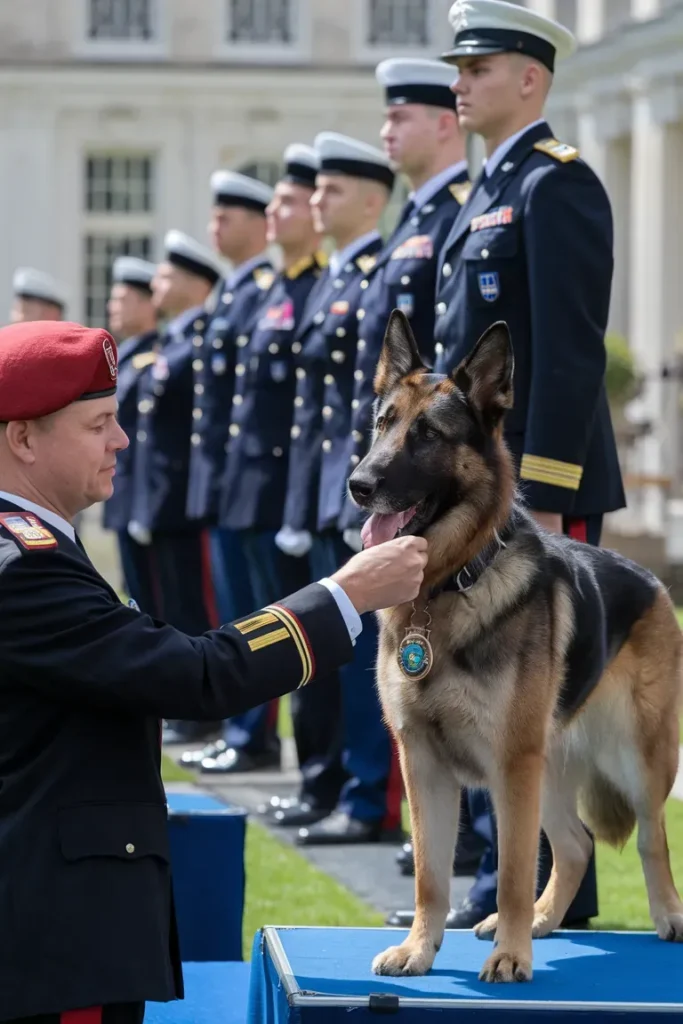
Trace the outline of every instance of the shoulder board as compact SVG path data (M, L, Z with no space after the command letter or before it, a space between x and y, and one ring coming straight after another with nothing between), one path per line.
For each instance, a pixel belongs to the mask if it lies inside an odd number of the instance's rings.
M54 536L32 512L7 512L0 514L0 525L10 532L23 547L30 550L52 549L58 546L58 541Z
M329 262L327 254L322 250L318 250L314 255L314 259L315 259L319 267L323 269L327 268Z
M377 256L371 255L361 255L355 259L356 264L363 274L366 275L373 269L377 261Z
M131 361L134 369L141 370L148 366L153 364L156 360L156 352L154 351L145 352L136 354Z
M289 280L294 280L301 276L305 272L315 265L315 260L313 256L305 256L294 263L289 269L285 271L285 275Z
M563 163L573 161L579 157L579 150L576 148L552 138L538 141L533 148L544 153Z
M451 183L448 187L452 195L461 206L464 205L468 198L472 188L472 182L466 181L467 182L455 183Z
M270 288L275 278L275 273L273 269L264 267L259 267L254 270L253 275L254 280L258 288L265 291Z

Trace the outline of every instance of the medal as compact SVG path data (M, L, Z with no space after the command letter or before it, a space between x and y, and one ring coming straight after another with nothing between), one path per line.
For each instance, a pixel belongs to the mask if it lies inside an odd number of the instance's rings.
M414 681L418 681L426 677L431 669L433 662L433 652L429 638L431 630L413 625L412 621L415 616L415 608L413 604L413 612L410 625L406 628L405 635L399 646L398 653L398 661L400 669L406 678ZM428 625L432 621L426 608L425 610L428 616Z

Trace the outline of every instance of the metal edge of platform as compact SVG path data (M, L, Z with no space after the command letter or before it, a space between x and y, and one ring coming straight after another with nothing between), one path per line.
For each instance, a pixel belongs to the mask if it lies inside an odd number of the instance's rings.
M533 1012L553 1010L582 1011L657 1013L683 1012L683 1003L638 1003L590 1001L586 1002L538 1000L472 999L429 999L398 995L399 1005L406 1008L419 1009L479 1009L512 1010L517 1009ZM305 1007L330 1007L367 1008L369 996L329 996L302 991L297 981L279 936L278 931L321 930L321 926L309 925L271 925L263 927L263 934L275 967L282 981L290 1005ZM558 929L553 934L559 935L596 934L592 929ZM630 932L605 931L601 934L654 935L653 931L641 930ZM399 931L380 926L371 926L360 930L369 931ZM352 926L338 926L335 931L360 929ZM471 929L453 929L452 931L471 933Z

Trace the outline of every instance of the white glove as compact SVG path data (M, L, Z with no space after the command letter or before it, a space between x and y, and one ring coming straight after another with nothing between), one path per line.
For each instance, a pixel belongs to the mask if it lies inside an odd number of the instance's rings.
M343 542L356 553L363 551L363 544L361 536L361 531L356 529L347 529L343 531Z
M139 544L143 546L150 546L152 538L150 530L139 523L135 521L130 521L127 527L127 531L131 538Z
M307 554L311 550L313 543L313 539L311 533L307 531L295 531L290 526L285 526L276 534L275 541L275 545L284 553L296 557L301 557Z

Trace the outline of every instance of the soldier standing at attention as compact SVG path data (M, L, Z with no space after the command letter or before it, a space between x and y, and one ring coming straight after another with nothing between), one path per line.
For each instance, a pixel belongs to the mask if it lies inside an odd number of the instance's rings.
M266 250L266 208L273 195L272 187L238 172L218 170L210 178L213 203L208 231L215 251L232 263L232 270L212 293L206 308L209 320L202 339L196 338L196 357L193 361L194 399L187 509L188 519L208 524L217 603L222 620L230 620L248 612L255 604L246 560L241 546L239 533L217 525L220 488L225 462L234 393L236 357L253 326L253 319L274 279L274 271ZM202 762L240 744L246 723L240 719L224 723L221 737L214 742L182 753L180 763L186 767L199 767Z
M318 156L311 147L293 143L284 153L285 170L267 210L267 242L281 247L283 265L260 307L251 335L239 335L234 395L225 470L220 497L220 526L239 532L257 605L267 603L308 579L308 563L282 552L275 544L275 536L282 524L296 379L292 346L305 303L327 262L319 250L320 236L313 223L310 206L318 165ZM214 758L204 758L201 769L203 773L219 774L280 765L280 742L277 733L277 702L250 711L234 744ZM296 717L298 701L305 699L302 692L295 696L291 710Z
M66 288L47 273L31 268L18 268L13 275L13 299L10 315L11 323L46 320L58 321L63 319L66 306Z
M416 598L428 556L424 538L402 538L355 556L342 570L238 621L194 637L124 605L91 563L72 524L75 514L111 496L117 456L128 441L116 418L116 348L108 332L71 323L17 324L0 329L0 820L0 1022L10 1024L142 1024L146 1000L164 1002L183 998L183 977L174 907L165 793L160 771L159 719L223 719L309 683L318 671L323 678L351 659L354 639L362 628L360 614Z
M375 74L383 87L386 109L381 138L392 167L405 175L413 189L393 233L359 285L356 311L357 339L354 366L354 390L346 423L347 443L343 452L336 446L323 454L324 492L320 494L321 526L336 528L347 545L359 550L362 514L347 496L346 480L367 450L371 429L374 394L372 384L389 314L396 306L406 312L425 355L431 357L434 314L433 300L438 250L469 191L464 137L457 120L452 90L453 71L439 61L401 60L382 61ZM362 842L399 838L402 786L397 757L382 718L377 691L364 683L376 660L377 628L374 620L366 623L352 671L347 672L343 692L345 718L348 724L343 760L350 774L334 812L326 818L300 830L297 840L302 845ZM334 480L326 463L327 454L334 465ZM337 430L345 428L340 416Z
M450 374L493 320L506 320L511 332L515 358L514 407L505 417L505 439L516 461L523 495L537 520L544 528L599 545L603 514L626 504L604 384L606 357L604 339L608 319L613 263L613 230L610 203L603 186L575 148L557 140L542 113L557 60L569 55L576 46L572 34L559 24L519 6L493 0L458 0L451 9L450 21L455 33L453 48L443 57L460 69L454 87L461 124L484 138L487 161L441 252L436 297L437 372ZM487 846L468 898L449 913L447 928L471 927L496 909L497 848L495 820L486 791L469 792L470 817ZM582 923L597 913L594 857L564 923ZM542 890L548 874L548 848L543 837L539 878ZM414 914L395 915L390 921L408 927Z
M119 423L131 442L118 458L113 494L103 507L103 527L116 533L125 590L143 611L153 614L157 612L158 600L154 592L154 578L149 546L138 543L128 531L131 514L138 400L137 384L141 371L155 363L155 347L158 343L157 314L152 301L151 283L156 271L155 264L131 256L122 256L114 261L112 273L113 281L108 307L110 332L117 338L118 358L117 394Z
M336 133L324 132L317 136L313 145L321 163L310 205L322 231L336 243L327 268L310 293L292 348L295 353L296 388L283 525L275 540L283 552L308 562L311 579L332 572L352 555L335 528L322 535L317 530L321 457L340 397L336 381L337 373L352 381L357 338L357 305L360 283L383 245L377 226L393 189L394 174L384 153L368 144ZM350 726L342 712L341 691L327 684L307 692L305 714L298 714L297 749L303 752L305 800L271 801L274 820L283 825L307 826L328 815L335 808L346 774L340 763L344 729ZM367 665L356 660L340 674L347 670L366 673ZM306 785L306 772L312 780Z
M194 636L214 626L219 619L213 586L209 537L203 523L187 520L186 509L192 428L193 390L193 359L198 359L196 339L202 339L208 317L203 306L224 271L220 261L211 251L183 233L173 230L165 235L165 258L159 265L152 283L154 306L168 321L153 363L141 375L138 386L138 413L130 533L138 542L151 543L160 605L158 617ZM165 743L200 738L215 731L216 724L182 722L165 730Z

